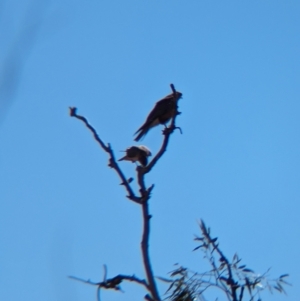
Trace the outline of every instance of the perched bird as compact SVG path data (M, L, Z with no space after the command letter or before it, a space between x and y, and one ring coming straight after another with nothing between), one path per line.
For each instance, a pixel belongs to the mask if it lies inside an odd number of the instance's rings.
M159 124L165 124L174 116L179 112L177 111L178 105L178 101L181 97L183 93L177 92L175 97L173 93L158 101L148 116L144 124L139 128L135 134L138 134L136 138L133 140L138 141L151 129L151 128Z
M139 161L142 166L146 166L148 162L148 161L147 157L152 155L151 154L150 150L145 146L141 145L139 146L132 146L126 149L126 155L117 161L127 160L128 161L134 162Z

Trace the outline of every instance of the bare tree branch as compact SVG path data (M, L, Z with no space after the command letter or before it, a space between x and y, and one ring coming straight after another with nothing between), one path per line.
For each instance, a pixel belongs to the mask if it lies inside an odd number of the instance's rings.
M142 253L144 266L147 278L152 295L155 300L160 300L150 261L149 250L150 224L151 215L149 213L149 208L148 201L150 198L150 194L155 185L153 185L146 189L144 178L145 174L151 171L151 170L157 162L162 156L166 150L168 145L170 136L176 128L175 123L177 113L172 119L169 127L166 128L163 133L164 137L162 145L159 151L149 164L145 167L137 166L137 176L138 182L140 189L141 198L145 198L142 203L143 223L143 233L142 237L141 246ZM170 84L171 88L174 94L175 99L177 97L175 88L173 84Z
M135 195L130 185L130 181L127 180L117 163L115 159L113 151L109 143L107 146L100 138L96 131L88 122L86 118L77 114L77 109L74 107L70 107L70 116L81 120L92 133L95 139L103 150L109 154L109 166L114 169L115 169L122 181L121 185L124 185L128 193L128 198L136 203L140 204L142 206L143 226L143 230L141 246L143 261L147 282L144 280L140 280L133 276L119 275L113 278L106 280L104 277L104 281L99 283L94 283L88 280L87 281L74 277L71 278L82 281L88 284L96 285L100 288L113 289L120 290L119 284L124 280L133 281L143 285L152 296L146 295L145 300L160 301L160 297L158 292L151 265L149 253L150 222L151 216L149 213L149 201L154 184L147 188L145 182L145 174L151 171L154 166L162 156L166 150L169 142L170 136L174 131L175 129L179 129L175 124L176 116L180 114L177 107L175 116L171 120L170 125L163 130L164 139L161 148L151 162L146 166L139 166L136 168L137 176L137 182L139 186L140 197ZM175 100L177 96L178 98L175 88L173 84L170 84L171 88L174 94Z
M99 282L94 282L90 280L85 280L81 278L74 276L69 276L69 278L75 280L88 284L92 285L97 286L100 288L107 289L112 289L120 291L121 290L120 285L123 281L135 282L136 283L143 286L149 291L149 287L145 280L139 278L134 275L130 276L131 275L126 275L120 274L112 278L110 278L105 281Z
M154 278L152 269L150 261L149 250L149 246L150 226L150 222L151 216L149 212L148 200L142 204L143 222L143 233L142 237L141 246L143 261L145 270L151 293L153 298L158 301L160 299Z
M112 149L109 143L107 147L102 140L100 138L96 131L89 123L86 118L82 116L77 114L77 108L75 107L70 107L70 116L78 119L82 121L86 126L93 134L95 140L96 140L103 150L109 154L109 162L108 166L116 170L117 173L121 179L122 183L121 183L126 189L128 193L128 194L127 198L136 203L141 204L141 198L137 197L134 193L131 187L115 159L115 157Z

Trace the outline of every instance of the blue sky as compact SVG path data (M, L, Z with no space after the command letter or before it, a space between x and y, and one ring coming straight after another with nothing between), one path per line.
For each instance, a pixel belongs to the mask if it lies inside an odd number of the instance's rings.
M300 40L300 1L116 1L37 1L3 0L0 4L0 217L0 300L95 300L96 288L67 279L68 274L100 282L103 276L102 265L107 264L109 278L121 273L144 277L139 247L141 236L141 212L138 206L128 201L115 173L107 167L107 158L80 122L68 116L68 106L78 106L78 113L87 117L104 141L111 143L117 156L123 155L120 151L133 144L133 134L143 122L155 102L170 93L170 82L183 93L177 122L184 134L177 132L173 135L167 152L147 178L147 185L156 184L149 207L153 216L150 248L154 273L163 277L178 262L200 272L208 268L200 252L190 252L194 248L193 235L199 233L197 222L201 217L219 239L224 252L230 257L236 252L250 268L262 273L272 266L271 276L289 273L292 286L287 288L288 296L264 293L263 300L296 300L300 293L299 285L300 275L297 259L300 251L299 199L300 161L299 120ZM145 292L129 283L123 286L126 293L102 291L102 300L141 300ZM142 142L155 153L161 144L161 126L150 131ZM123 161L121 165L128 177L134 175L134 165ZM166 288L160 285L161 293Z

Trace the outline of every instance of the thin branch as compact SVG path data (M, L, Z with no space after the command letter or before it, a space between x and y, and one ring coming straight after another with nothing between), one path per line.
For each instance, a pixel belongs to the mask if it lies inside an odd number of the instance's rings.
M151 215L149 215L149 213L148 200L142 204L143 220L143 232L141 246L143 261L146 274L148 283L149 285L150 291L154 300L159 301L160 299L154 278L152 269L150 261L149 250L149 245L150 225L150 221Z
M89 123L86 118L82 116L77 114L77 108L75 107L70 107L70 116L78 119L82 121L85 125L92 133L95 139L103 150L109 154L109 166L114 169L115 169L117 173L121 179L122 183L121 183L126 189L128 193L128 194L127 198L136 203L141 204L141 199L135 195L131 187L115 159L115 157L112 149L109 143L107 147L102 140L100 138L96 131Z
M212 254L210 260L210 262L213 268L212 272L214 273L214 277L216 282L216 286L217 286L225 292L228 299L229 300L231 300L231 292L225 284L223 283L222 278L222 272L219 272L219 270L216 265L215 260Z
M85 280L81 278L74 276L68 276L68 278L81 282L92 285L97 285L98 287L99 283L93 282L88 279L89 280Z
M232 301L238 301L237 294L236 289L237 291L238 286L234 280L232 271L231 266L228 260L222 252L218 246L217 242L216 244L216 239L212 239L210 236L209 232L208 232L204 223L202 219L200 225L203 234L204 236L211 245L213 246L213 250L216 250L220 257L220 261L221 259L225 264L227 268L228 274L227 284L228 284L231 290L231 293ZM215 269L217 268L215 267L214 267Z
M112 278L107 279L106 281L98 282L93 282L89 280L85 280L81 278L73 276L69 276L69 278L75 280L88 284L97 286L100 288L109 289L120 290L120 285L125 279L125 281L134 282L138 284L144 286L149 292L149 287L146 281L135 276L136 275L129 276L131 275L124 275L120 274Z
M107 277L107 267L104 263L103 268L104 270L103 281L106 281Z
M241 287L239 299L239 301L242 301L244 292L244 288L246 287L242 286L244 287Z
M133 275L132 276L124 275L120 275L117 277L121 277L123 279L121 280L126 280L132 282L134 282L138 284L144 286L149 292L149 286L145 280L144 279L140 279Z
M143 199L144 197L144 202L149 199L149 195L147 198L146 191L147 190L146 188L144 176L145 174L145 167L141 166L137 166L136 170L137 174L137 181L140 188L140 194Z

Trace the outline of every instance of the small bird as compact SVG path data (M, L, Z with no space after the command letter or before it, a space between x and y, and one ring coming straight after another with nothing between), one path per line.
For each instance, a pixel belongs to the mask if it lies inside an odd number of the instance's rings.
M141 145L139 146L132 146L126 149L126 155L117 161L127 160L128 161L134 162L139 161L142 166L146 166L148 162L148 161L147 157L152 155L150 151L146 146Z
M164 124L164 125L174 116L178 113L177 108L178 110L178 100L182 97L182 93L181 93L177 91L175 97L173 92L172 94L171 94L158 101L148 116L144 124L137 130L135 134L138 134L136 138L133 140L138 141L142 138L142 137L146 135L149 130L153 127L159 124Z

